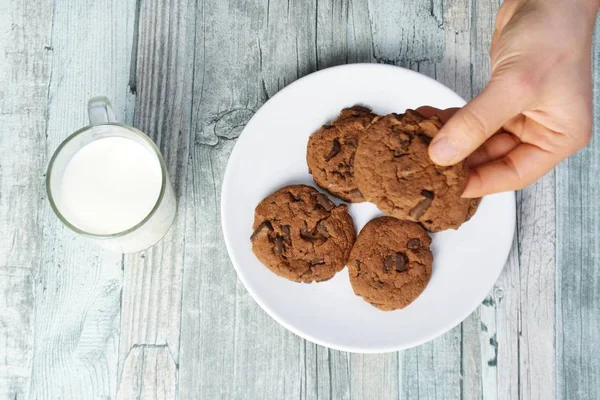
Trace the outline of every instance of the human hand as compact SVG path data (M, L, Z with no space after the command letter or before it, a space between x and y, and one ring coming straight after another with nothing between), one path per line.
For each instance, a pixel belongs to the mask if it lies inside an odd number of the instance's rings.
M432 160L441 165L452 165L466 158L473 171L462 196L475 197L497 192L520 189L534 182L565 158L586 146L591 138L592 102L591 61L591 47L594 24L600 1L596 0L505 0L498 13L490 51L492 72L490 81L484 90L463 108L445 110L440 117L448 120L432 142L429 151ZM438 113L437 109L427 107L417 110L426 115Z

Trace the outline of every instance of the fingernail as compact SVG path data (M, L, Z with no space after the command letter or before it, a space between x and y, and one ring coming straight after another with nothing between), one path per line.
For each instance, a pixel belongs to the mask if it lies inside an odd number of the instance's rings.
M451 162L455 158L457 154L457 150L448 138L442 138L432 144L430 151L430 155L432 159L435 163L442 164L446 164Z

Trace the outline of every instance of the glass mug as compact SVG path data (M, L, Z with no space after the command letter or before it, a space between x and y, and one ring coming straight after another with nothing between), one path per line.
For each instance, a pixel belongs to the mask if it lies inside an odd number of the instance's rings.
M53 210L62 223L75 232L96 242L103 248L120 253L133 253L152 247L166 234L173 222L176 212L176 198L168 176L165 163L158 148L147 135L133 127L117 123L110 101L105 97L94 97L87 103L90 125L75 132L62 142L51 158L46 177L47 196Z

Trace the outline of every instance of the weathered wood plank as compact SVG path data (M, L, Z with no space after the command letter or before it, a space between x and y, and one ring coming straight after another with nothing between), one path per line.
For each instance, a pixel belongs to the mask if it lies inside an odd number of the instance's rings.
M27 397L31 369L32 346L33 304L34 280L30 267L0 267L0 355L0 399L23 399Z
M130 353L126 358L117 394L117 399L129 400L132 399L142 399L171 400L177 398L177 386L172 384L177 378L177 367L172 357L167 345L159 346L144 345L132 348Z
M555 389L552 383L555 372L554 355L554 303L555 227L554 174L551 172L533 185L517 193L517 230L513 248L506 267L491 293L482 306L481 339L484 398L497 399L555 399Z
M43 159L46 124L45 111L50 70L49 54L45 48L50 42L52 6L51 1L41 1L35 5L21 2L1 2L0 7L0 82L11 83L0 86L0 232L0 335L0 399L24 399L28 397L33 353L34 295L35 271L39 262L41 236L38 215L40 205L43 200Z
M411 399L461 399L461 393L461 330L459 326L438 339L416 348L404 352L402 368L402 398Z
M136 47L135 72L131 77L131 84L136 90L135 125L150 136L158 145L164 157L178 200L178 214L171 229L159 243L147 251L124 257L124 278L119 356L119 397L125 399L132 393L142 394L143 398L171 398L177 391L180 344L181 304L183 285L184 245L185 241L186 179L189 149L191 100L191 82L194 66L194 31L196 10L194 1L144 1L139 4L138 29ZM144 367L140 373L138 367L159 360L164 360L150 369ZM191 340L185 344L191 348L196 342ZM153 380L157 377L163 380L158 385ZM136 382L133 388L131 378Z
M350 370L349 384L350 388L350 398L353 400L369 399L394 400L399 398L399 386L401 374L399 370L399 361L396 353L374 355L352 354L351 361L349 366ZM348 397L331 397L335 399Z
M39 215L39 208L43 201L43 174L45 146L47 89L50 78L50 52L44 47L50 45L52 2L44 0L37 2L0 2L0 102L0 233L0 332L0 399L28 399L33 352L34 298L35 273L40 259L41 237Z
M482 384L484 399L503 400L518 399L520 391L519 382L520 377L519 364L519 348L520 344L519 331L519 311L521 300L519 295L521 287L519 261L519 242L518 233L521 228L517 223L517 232L513 241L513 247L504 270L495 285L493 292L489 294L480 308L481 312L481 327L480 340L481 346Z
M44 201L39 219L42 225L41 258L35 277L35 342L30 398L114 398L116 391L118 331L120 300L122 256L96 250L95 246L76 236L61 224ZM52 23L52 40L46 45L52 59L52 74L47 93L47 138L41 156L44 163L36 169L41 177L52 153L63 139L73 131L87 124L86 103L91 96L102 94L112 98L118 117L123 117L128 103L128 82L133 13L133 2L114 1L83 3L76 1L55 2L52 16L47 16ZM43 183L38 181L39 188L43 191Z
M592 143L585 149L561 164L557 170L556 194L557 242L557 286L556 309L557 327L556 334L557 396L563 399L600 399L600 344L597 339L600 335L600 252L600 190L598 184L600 167L600 16L597 20L593 54L594 88L594 133Z
M442 25L441 1L437 0L431 1L414 1L399 3L393 0L369 0L369 7L371 31L373 36L373 58L380 63L393 64L405 66L415 62L440 62L444 54L444 29Z
M550 173L528 188L518 193L519 207L518 221L520 276L521 285L520 292L519 367L520 399L555 399L555 386L546 383L555 376L555 272L552 267L555 263L555 181L554 172Z

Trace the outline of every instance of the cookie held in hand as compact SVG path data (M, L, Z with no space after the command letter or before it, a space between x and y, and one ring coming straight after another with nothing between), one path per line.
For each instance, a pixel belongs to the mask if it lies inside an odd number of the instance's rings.
M469 170L464 162L445 167L434 164L430 159L428 153L429 144L442 125L437 117L426 118L414 111L408 109L404 115L390 114L375 120L360 137L354 163L354 178L365 199L374 203L386 214L402 219L418 222L432 233L451 228L456 229L476 212L480 199L465 199L461 197L467 182Z

